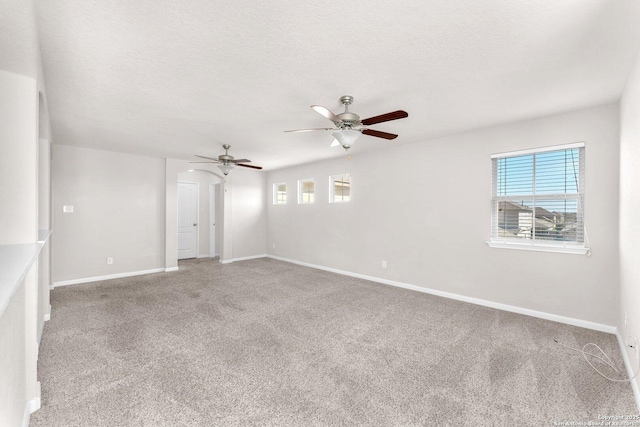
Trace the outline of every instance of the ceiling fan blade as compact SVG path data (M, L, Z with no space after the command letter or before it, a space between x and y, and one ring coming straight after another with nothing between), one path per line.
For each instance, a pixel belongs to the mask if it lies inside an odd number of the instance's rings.
M206 159L211 160L218 162L219 162L219 159L218 158L214 158L198 155L194 155L197 157Z
M402 110L398 110L396 111L376 116L361 120L362 125L370 125L388 121L400 119L408 117L408 113Z
M339 141L338 140L334 138L334 139L331 145L329 146L332 147L341 145Z
M393 134L375 130L371 129L366 129L362 130L363 134L380 138L385 138L383 139L391 140L397 138L398 136L397 134Z
M251 163L251 160L247 159L237 159L232 160L232 162L237 164L240 163Z
M312 131L331 130L336 130L333 128L313 128L311 129L290 130L286 130L283 132L308 132Z
M262 168L261 166L257 166L244 164L240 163L241 164L237 164L237 166L245 167L255 169L261 170Z
M333 113L325 107L316 105L312 105L311 108L328 119L334 122L339 122L342 120L339 118Z

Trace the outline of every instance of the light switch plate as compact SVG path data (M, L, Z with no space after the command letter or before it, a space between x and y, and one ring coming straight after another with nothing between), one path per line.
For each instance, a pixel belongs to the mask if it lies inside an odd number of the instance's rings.
M73 213L74 211L74 206L72 205L64 205L63 208L63 213Z

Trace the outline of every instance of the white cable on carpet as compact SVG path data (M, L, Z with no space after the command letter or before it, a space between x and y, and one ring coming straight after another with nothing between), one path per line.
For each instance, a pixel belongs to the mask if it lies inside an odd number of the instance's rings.
M576 349L568 346L562 343L557 340L553 340L558 344L568 349L581 353L583 357L587 362L598 374L607 379L614 382L628 382L633 380L637 376L640 371L640 360L638 360L638 367L635 374L629 378L620 380L611 378L607 376L598 370L590 361L587 357L587 355L594 357L598 359L610 367L619 374L621 373L613 364L611 360L601 348L596 344L592 343L588 343L583 346L582 350ZM599 356L591 353L586 352L585 349L590 345L595 346L602 354L606 359L606 360Z

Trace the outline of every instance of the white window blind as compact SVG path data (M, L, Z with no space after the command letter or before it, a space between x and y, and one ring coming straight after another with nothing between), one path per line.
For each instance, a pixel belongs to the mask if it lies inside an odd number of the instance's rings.
M585 247L584 216L584 157L584 142L560 147L553 147L516 153L508 153L492 156L493 182L491 242L526 244L533 246Z

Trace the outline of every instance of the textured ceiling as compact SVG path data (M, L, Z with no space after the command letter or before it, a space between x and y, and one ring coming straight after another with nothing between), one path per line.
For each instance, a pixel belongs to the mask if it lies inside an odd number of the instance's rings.
M330 127L332 123L309 108L314 103L340 113L339 96L350 94L356 99L350 109L364 118L398 109L409 111L409 118L377 125L372 128L401 135L392 142L362 135L351 150L352 154L396 144L423 142L438 135L586 107L618 100L640 41L640 1L583 0L537 1L526 0L342 1L305 2L290 0L260 1L163 0L36 0L36 13L54 142L163 157L190 158L193 154L218 155L224 142L232 145L231 155L249 158L267 170L342 155L341 147L329 148L332 138L328 132L282 133L288 129Z

